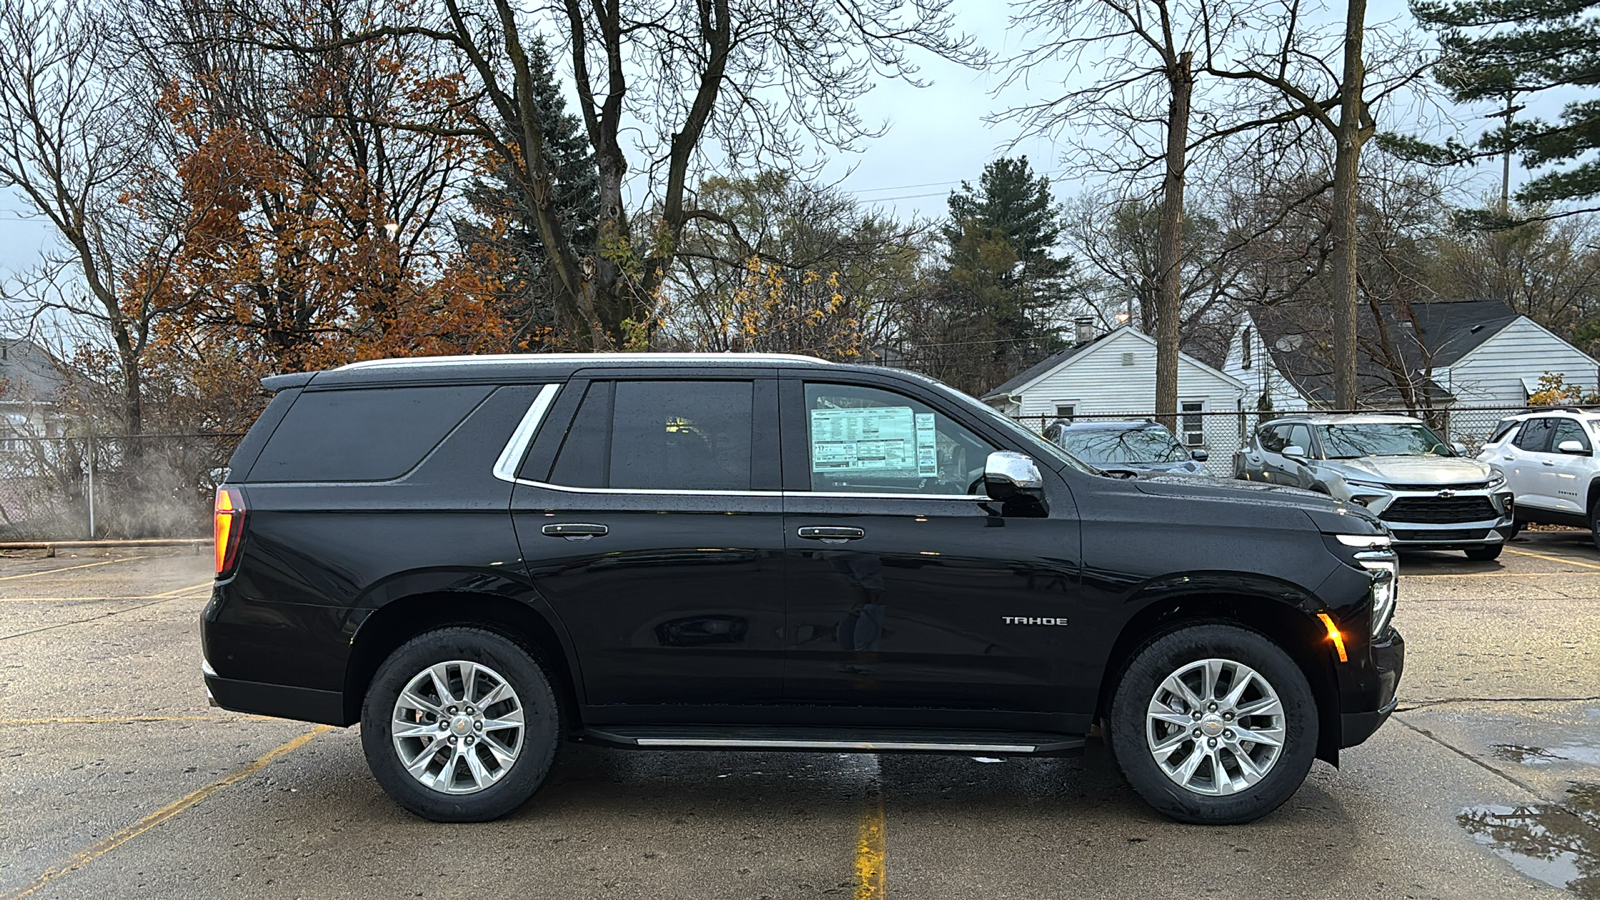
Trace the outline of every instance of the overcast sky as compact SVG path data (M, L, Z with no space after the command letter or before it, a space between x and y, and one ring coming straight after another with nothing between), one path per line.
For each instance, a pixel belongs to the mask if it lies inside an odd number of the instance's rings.
M1057 175L1055 186L1059 200L1076 194L1082 185L1070 177L1063 177L1060 149L1043 139L1026 139L1007 149L1018 136L1014 126L988 126L984 116L1037 97L1047 88L1048 79L1035 79L1033 92L1018 88L996 97L1002 75L991 72L976 72L923 55L921 76L933 84L921 90L893 82L880 84L858 104L868 122L888 121L889 133L863 147L862 152L830 159L823 174L866 204L877 205L904 218L943 216L947 194L963 180L975 181L984 164L1002 153L1028 155L1036 172ZM39 220L20 219L21 199L0 193L0 275L32 267L53 237L49 226ZM1015 52L1027 37L1008 28L1005 0L956 0L958 27L974 35L982 45L1002 57ZM1372 27L1413 28L1404 0L1372 0L1367 20ZM1379 125L1386 130L1411 131L1413 123L1394 121L1395 115L1426 115L1399 103ZM1468 134L1481 129L1480 110L1460 110ZM1342 1L1325 14L1342 15Z

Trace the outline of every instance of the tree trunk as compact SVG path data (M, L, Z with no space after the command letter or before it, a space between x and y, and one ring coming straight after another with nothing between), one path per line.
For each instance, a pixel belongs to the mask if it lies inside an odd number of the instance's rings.
M1336 155L1330 230L1332 248L1333 366L1334 406L1342 410L1355 409L1358 403L1357 358L1357 318L1359 303L1357 277L1357 204L1359 155L1365 139L1363 116L1364 69L1362 54L1366 0L1348 0L1344 49L1344 68L1341 91L1340 116L1336 137Z
M1156 288L1156 383L1155 402L1157 419L1172 432L1177 433L1177 406L1181 305L1180 271L1187 139L1193 83L1192 53L1184 53L1168 65L1167 78L1171 89L1160 216L1157 229L1158 277Z

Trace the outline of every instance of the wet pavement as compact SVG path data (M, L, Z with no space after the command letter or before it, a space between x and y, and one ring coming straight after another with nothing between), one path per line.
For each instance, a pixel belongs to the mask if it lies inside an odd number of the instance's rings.
M1406 557L1398 622L1409 642L1401 711L1365 745L1346 752L1340 770L1317 762L1303 788L1279 812L1251 825L1220 829L1177 825L1152 814L1122 781L1096 740L1081 759L997 759L907 755L644 753L568 746L548 787L516 814L485 825L440 826L409 817L386 799L366 770L357 733L208 710L200 682L197 619L209 586L208 556L170 552L0 560L0 897L442 897L489 895L524 898L891 897L923 898L1170 897L1216 894L1267 897L1543 897L1600 900L1600 556L1583 535L1528 535L1493 563L1472 563L1453 553Z

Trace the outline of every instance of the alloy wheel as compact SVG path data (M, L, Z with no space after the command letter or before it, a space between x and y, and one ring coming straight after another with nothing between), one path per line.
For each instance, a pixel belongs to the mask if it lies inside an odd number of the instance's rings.
M391 724L393 747L403 767L415 780L432 790L448 794L472 794L494 785L511 770L523 747L525 731L524 708L515 690L500 673L483 664L455 659L429 666L412 677L400 693L393 710Z
M1265 677L1248 666L1232 660L1212 658L1186 664L1164 678L1150 699L1146 717L1146 743L1159 768L1172 782L1193 793L1210 796L1229 795L1248 790L1267 776L1283 752L1286 735L1286 716L1279 694Z

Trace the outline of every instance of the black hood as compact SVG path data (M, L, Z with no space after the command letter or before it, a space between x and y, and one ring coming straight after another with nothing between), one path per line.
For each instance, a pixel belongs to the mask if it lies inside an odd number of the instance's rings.
M1170 475L1156 475L1133 478L1130 483L1142 493L1152 496L1192 499L1233 505L1266 507L1274 510L1293 508L1305 512L1319 531L1332 534L1384 534L1385 528L1375 515L1361 505L1337 500L1328 495L1296 488L1232 479Z

